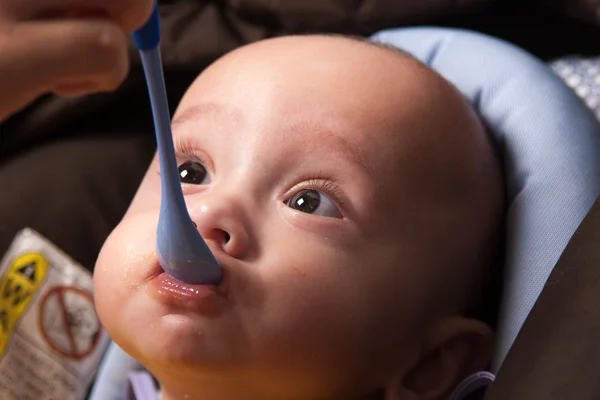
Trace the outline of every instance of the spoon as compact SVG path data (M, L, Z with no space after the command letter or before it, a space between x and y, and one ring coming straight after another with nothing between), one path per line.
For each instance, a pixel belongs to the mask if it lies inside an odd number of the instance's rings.
M160 49L160 27L157 5L147 23L133 34L136 45L140 53L147 83L155 128L160 169L162 193L156 243L157 255L161 266L166 273L177 280L190 284L218 284L222 279L222 270L212 253L198 231L187 210L180 182L172 135L169 110L163 73Z

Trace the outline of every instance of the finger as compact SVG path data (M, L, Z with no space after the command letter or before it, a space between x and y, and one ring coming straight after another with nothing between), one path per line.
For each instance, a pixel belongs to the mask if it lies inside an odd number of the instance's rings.
M41 94L62 86L85 86L88 92L95 91L108 91L116 89L123 81L127 75L129 66L125 36L118 26L108 21L89 20L83 21L23 23L15 25L0 27L0 85L3 93L0 93L0 109L11 109L22 107Z
M123 29L126 33L130 33L134 30L142 26L149 18L154 6L154 0L5 0L2 4L5 13L13 17L13 20L21 21L41 18L83 15L107 15Z

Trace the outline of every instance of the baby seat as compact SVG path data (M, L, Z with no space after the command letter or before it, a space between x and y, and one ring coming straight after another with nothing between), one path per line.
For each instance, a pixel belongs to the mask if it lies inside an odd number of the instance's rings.
M499 314L497 343L492 371L499 369L565 247L600 193L600 125L578 97L544 64L520 49L499 40L476 33L459 30L436 28L403 28L381 32L373 36L374 40L398 47L412 54L438 72L457 87L472 103L490 128L504 165L508 202L503 293ZM107 353L91 395L90 400L121 400L126 383L127 372L139 366L113 343Z

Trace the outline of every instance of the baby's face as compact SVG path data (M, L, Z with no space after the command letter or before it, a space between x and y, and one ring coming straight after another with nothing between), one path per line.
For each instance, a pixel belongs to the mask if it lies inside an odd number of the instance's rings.
M184 195L190 214L223 269L225 279L217 288L208 286L193 295L163 287L157 276L161 271L154 251L161 193L158 163L154 160L128 212L104 246L95 270L95 291L98 310L105 327L117 343L147 366L174 398L202 390L206 398L321 398L362 392L385 384L387 379L404 374L420 358L422 335L437 304L434 299L443 286L432 265L431 234L420 225L439 214L428 194L414 195L429 167L419 156L427 146L422 139L440 126L431 119L431 96L422 94L427 84L436 90L428 71L387 51L340 39L288 38L261 43L231 54L206 70L187 92L174 118L173 129Z

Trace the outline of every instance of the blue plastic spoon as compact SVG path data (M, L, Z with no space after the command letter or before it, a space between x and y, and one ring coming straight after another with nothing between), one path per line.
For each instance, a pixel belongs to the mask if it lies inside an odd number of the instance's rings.
M192 221L188 213L181 188L171 129L171 125L159 45L160 41L160 29L158 11L156 6L152 15L147 23L133 34L136 45L140 53L146 78L154 121L161 175L162 194L156 245L158 259L166 273L180 281L191 284L218 284L222 279L222 270Z

